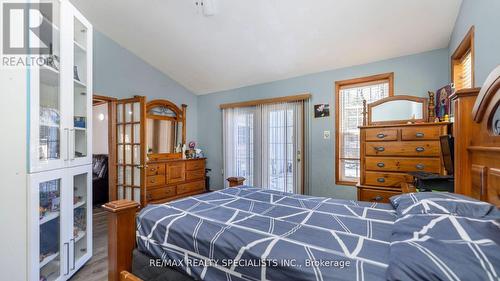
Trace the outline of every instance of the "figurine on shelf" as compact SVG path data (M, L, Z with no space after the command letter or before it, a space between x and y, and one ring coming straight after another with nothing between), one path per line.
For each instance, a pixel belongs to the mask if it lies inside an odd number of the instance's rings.
M60 198L58 197L51 199L51 205L50 210L53 212L55 212L59 210L60 208Z
M435 111L435 93L431 91L428 91L429 97L429 106L428 121L431 122L435 122L435 116L436 118Z
M189 146L189 150L186 151L186 157L189 159L195 158L196 153L195 152L196 143L194 141L190 141L188 145Z
M78 66L75 65L74 68L74 80L79 81L81 81L79 77L78 70Z
M83 201L82 199L84 198L81 196L74 196L74 203L72 204L76 205L78 203Z
M48 210L46 209L48 208L40 207L39 206L40 220L44 218Z
M186 144L183 144L182 148L182 152L185 152L181 154L184 156L183 157L183 159L186 159L187 153Z
M177 153L182 153L182 145L180 143L176 146L175 151Z
M196 152L195 158L202 158L204 157L203 153L201 149L195 149L195 154Z

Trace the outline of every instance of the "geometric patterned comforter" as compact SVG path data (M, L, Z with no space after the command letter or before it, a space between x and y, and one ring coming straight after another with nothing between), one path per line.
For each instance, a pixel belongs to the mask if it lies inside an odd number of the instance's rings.
M212 281L229 280L385 280L388 265L390 241L394 222L397 218L396 213L390 204L381 204L299 195L249 187L227 189L190 197L160 205L149 205L140 212L137 218L137 237L138 249L149 256L159 258L154 265L175 267L196 279Z

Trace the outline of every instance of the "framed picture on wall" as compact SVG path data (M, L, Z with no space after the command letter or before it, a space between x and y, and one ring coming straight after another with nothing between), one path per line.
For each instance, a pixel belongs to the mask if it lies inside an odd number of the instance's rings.
M314 105L314 117L317 118L321 118L330 116L330 108L329 104L316 104L318 105Z

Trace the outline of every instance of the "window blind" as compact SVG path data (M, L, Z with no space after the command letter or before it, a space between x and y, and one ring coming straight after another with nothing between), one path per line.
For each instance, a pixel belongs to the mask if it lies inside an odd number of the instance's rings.
M455 88L458 90L466 88L471 88L473 87L472 82L472 54L470 50L462 57L462 58L459 62L455 67L456 78L455 79Z

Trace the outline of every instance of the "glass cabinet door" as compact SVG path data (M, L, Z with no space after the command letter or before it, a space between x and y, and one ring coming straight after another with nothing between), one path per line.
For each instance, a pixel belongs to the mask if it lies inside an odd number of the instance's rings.
M61 204L61 179L46 181L39 184L40 192L39 190L40 230L40 247L39 258L40 262L39 266L40 270L40 280L57 280L61 274L61 242Z
M64 197L65 195L64 186L66 182L59 172L50 171L31 175L29 179L30 183L30 225L33 229L30 232L30 243L31 247L30 254L30 280L44 280L52 281L64 279L64 275L69 273L66 266L67 262L66 258L69 250L69 244L65 237L66 233L65 229L67 222L67 217L64 213Z
M89 258L91 254L90 247L91 249L91 238L92 234L91 229L91 225L88 220L91 219L90 193L91 177L90 167L85 167L82 169L77 169L73 179L72 217L73 219L71 243L72 241L72 259L71 257L72 264L70 264L71 270L75 270Z
M91 46L92 30L88 23L79 13L75 8L75 13L72 22L73 28L72 32L73 36L72 40L73 56L73 90L73 101L72 108L73 113L72 120L71 139L72 143L71 160L76 161L83 161L84 158L89 164L91 155L90 147L91 139L89 139L90 135L91 107L91 98L92 94L91 85L92 82L91 77L91 55L92 44Z
M40 10L42 25L40 33L43 36L51 39L48 45L49 53L39 53L34 55L40 56L39 64L32 66L29 70L30 77L31 107L31 115L30 166L32 172L62 167L64 154L64 135L69 133L63 130L63 101L61 97L61 77L60 73L61 69L60 10L60 2L56 0L48 2L52 4L51 11L43 9ZM29 41L30 46L36 42Z

